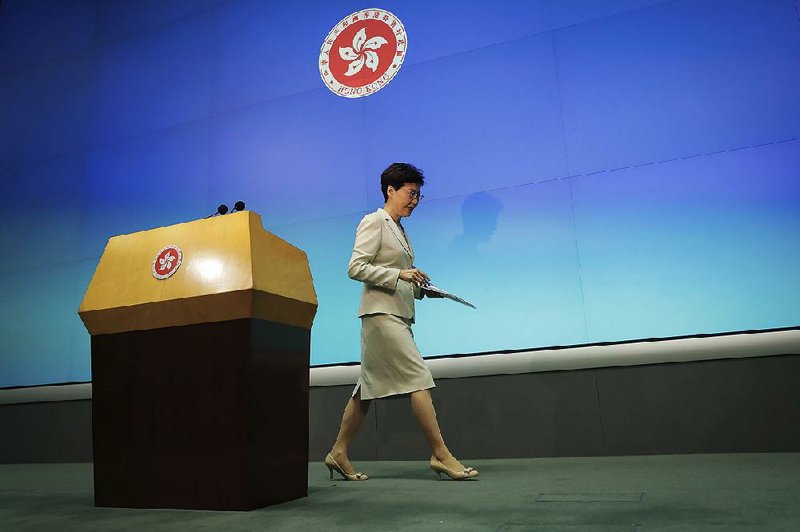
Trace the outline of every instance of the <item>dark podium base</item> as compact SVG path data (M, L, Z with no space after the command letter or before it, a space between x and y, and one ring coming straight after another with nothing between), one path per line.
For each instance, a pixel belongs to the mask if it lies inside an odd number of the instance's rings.
M248 510L307 496L308 432L308 393L310 330L252 319L230 321L97 336L92 337L94 478L95 505L111 507Z

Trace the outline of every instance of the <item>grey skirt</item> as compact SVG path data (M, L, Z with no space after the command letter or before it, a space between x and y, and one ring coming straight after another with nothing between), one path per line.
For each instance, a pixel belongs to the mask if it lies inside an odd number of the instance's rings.
M424 362L413 338L410 320L390 314L373 314L362 317L361 343L362 347L361 374L352 394L354 397L359 390L361 399L372 399L410 393L415 391L433 388L435 384L430 371Z

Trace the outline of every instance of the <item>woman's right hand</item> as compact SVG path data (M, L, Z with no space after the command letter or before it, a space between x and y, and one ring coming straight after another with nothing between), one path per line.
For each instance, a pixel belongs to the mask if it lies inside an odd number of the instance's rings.
M421 270L417 269L408 269L406 270L401 270L399 278L405 281L413 283L424 287L425 285L430 283L430 277Z

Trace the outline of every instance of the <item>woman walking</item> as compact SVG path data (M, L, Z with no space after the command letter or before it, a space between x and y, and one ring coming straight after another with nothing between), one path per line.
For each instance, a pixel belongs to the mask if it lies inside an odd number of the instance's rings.
M411 327L414 321L414 299L437 296L424 288L430 279L423 271L414 267L413 249L401 223L401 218L410 216L423 197L419 191L424 181L423 173L411 164L394 162L381 174L381 188L386 205L364 217L358 226L354 248L348 267L349 278L364 282L359 311L362 322L361 337L362 348L361 375L345 408L339 433L332 449L324 460L332 479L334 469L348 480L368 480L367 474L356 472L348 458L349 444L358 430L373 399L399 395L409 395L413 412L431 448L430 468L441 476L442 472L453 479L466 479L478 476L478 471L459 462L447 448L440 431L430 393L435 384L415 344Z

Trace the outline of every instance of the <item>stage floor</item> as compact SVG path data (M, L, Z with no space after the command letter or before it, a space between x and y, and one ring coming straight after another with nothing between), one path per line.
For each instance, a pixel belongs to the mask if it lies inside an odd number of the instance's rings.
M252 512L108 509L93 507L92 464L24 464L0 465L0 530L14 530L129 530L314 530L381 531L385 530L606 531L794 531L800 529L800 454L794 453L763 454L668 455L615 457L464 460L482 471L480 479L466 482L439 481L424 462L363 462L356 465L373 478L365 482L329 481L327 468L320 462L309 464L309 497Z

